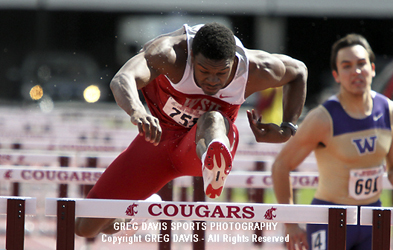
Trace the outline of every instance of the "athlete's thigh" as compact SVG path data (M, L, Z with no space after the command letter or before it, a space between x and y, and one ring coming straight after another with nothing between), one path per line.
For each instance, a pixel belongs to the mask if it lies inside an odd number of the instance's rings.
M195 124L188 132L184 132L183 134L179 134L177 139L173 140L168 146L169 146L171 152L170 156L173 164L176 170L183 175L198 176L202 176L201 167L201 162L199 158L196 153L196 144L195 139L197 127Z
M88 195L89 198L125 199L145 199L157 191L168 182L176 176L177 172L173 170L171 162L168 155L168 151L165 142L155 146L151 143L145 141L144 137L137 136L130 146L117 157L104 172Z
M354 243L352 248L350 249L353 250L370 250L372 247L372 226L363 226L357 225L357 234L353 236L356 237L353 239ZM350 235L351 233L348 229L347 231L347 236L348 234Z

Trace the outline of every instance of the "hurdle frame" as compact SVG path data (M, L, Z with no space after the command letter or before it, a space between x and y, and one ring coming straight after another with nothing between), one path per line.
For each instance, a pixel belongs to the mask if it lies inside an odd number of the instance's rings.
M312 205L296 205L274 204L231 203L193 202L151 202L140 200L114 200L92 199L75 199L47 198L45 204L46 216L61 216L61 221L58 217L58 231L67 232L59 234L57 240L68 246L67 250L73 249L72 247L75 240L74 229L75 216L86 217L87 210L86 207L97 205L101 206L103 212L97 211L89 217L94 218L103 218L107 217L114 218L153 218L148 216L148 206L160 207L169 204L173 206L177 205L200 206L206 206L208 210L212 206L228 206L236 204L241 208L248 205L253 207L254 211L259 217L248 220L243 218L235 218L232 220L236 222L247 221L251 222L268 221L271 219L264 219L261 212L273 206L281 211L276 211L279 219L275 218L274 222L283 223L314 223L321 224L325 223L329 224L329 230L338 233L328 234L329 242L336 242L328 245L328 250L344 250L346 237L346 224L357 224L357 206L339 206L335 207ZM193 221L197 220L204 221L228 221L228 219L210 218L198 218L194 216L187 217L169 216L162 214L153 219L160 220L188 220ZM312 209L318 210L318 216L311 216L309 220L305 221L297 216L290 216L285 213L289 211L296 211L300 214L306 213ZM130 204L137 204L139 209L132 217L123 212ZM104 203L109 207L114 208L109 212L105 210ZM53 209L54 201L56 201L56 214ZM59 243L57 250L61 250L66 248L61 248ZM321 214L322 210L326 213Z
M390 240L391 226L393 223L391 213L393 207L378 207L362 206L360 210L360 225L372 225L372 250L390 250Z
M0 196L0 214L6 214L6 239L5 246L7 250L24 250L25 228L25 215L36 215L36 199L32 197L3 196Z

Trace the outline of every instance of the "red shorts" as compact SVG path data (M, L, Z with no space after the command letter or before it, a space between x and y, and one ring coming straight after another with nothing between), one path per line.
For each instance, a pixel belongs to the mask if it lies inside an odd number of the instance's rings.
M166 184L175 178L182 176L202 176L202 164L196 153L196 146L195 139L197 126L193 126L190 130L183 130L163 128L162 138L158 146L154 146L151 142L146 142L143 136L137 136L127 149L120 154L110 165L105 171L89 193L87 198L113 199L123 199L138 200L145 199L157 192ZM238 131L235 125L228 119L230 126L228 137L233 146L231 151L233 158L238 145L239 137Z

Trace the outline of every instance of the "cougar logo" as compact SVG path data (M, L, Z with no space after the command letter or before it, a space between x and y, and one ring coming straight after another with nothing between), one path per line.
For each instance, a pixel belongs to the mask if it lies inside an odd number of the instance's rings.
M276 210L278 209L273 207L269 209L265 212L264 218L268 220L274 220L272 219L276 217L277 216L272 213Z
M255 177L251 176L247 178L246 183L246 184L251 185L253 184L253 178Z
M7 180L12 178L11 174L12 172L12 170L8 170L4 175L4 179L8 179Z
M133 216L137 214L139 212L135 209L138 207L138 204L133 203L133 204L128 206L125 212L127 214L125 215L132 216Z

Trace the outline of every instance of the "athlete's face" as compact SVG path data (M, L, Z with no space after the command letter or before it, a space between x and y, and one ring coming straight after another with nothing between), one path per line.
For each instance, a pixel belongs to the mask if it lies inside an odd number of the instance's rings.
M202 89L205 94L210 95L215 95L219 90L223 88L229 83L232 71L234 60L226 59L228 60L221 60L217 61L208 59L200 53L192 58L194 73L194 78L197 85Z
M341 89L350 93L355 94L362 94L366 91L371 89L372 78L375 76L375 64L370 62L368 53L364 47L360 45L354 45L356 46L347 47L339 50L337 54L337 71L333 71L333 75L336 82L340 83Z

